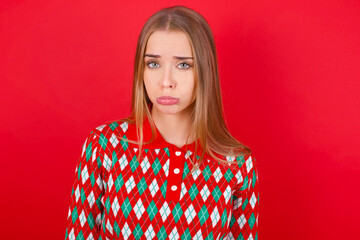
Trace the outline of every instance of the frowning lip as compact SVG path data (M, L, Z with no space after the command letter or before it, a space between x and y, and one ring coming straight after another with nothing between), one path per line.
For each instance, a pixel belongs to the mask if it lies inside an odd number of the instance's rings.
M178 103L179 102L179 98L175 98L170 96L161 96L156 99L157 103L161 104L162 105L173 105Z
M157 99L177 99L179 98L175 98L170 96L162 96Z

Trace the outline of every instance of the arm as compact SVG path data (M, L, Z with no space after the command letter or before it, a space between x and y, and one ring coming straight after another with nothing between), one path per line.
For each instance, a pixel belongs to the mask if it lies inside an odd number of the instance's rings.
M75 178L71 195L71 200L68 214L65 240L70 239L86 239L90 236L93 236L88 239L98 239L100 232L101 220L101 216L103 209L103 205L101 201L103 194L103 182L100 171L101 163L99 151L101 150L99 143L99 137L96 133L96 129L93 129L84 142L81 155L78 160L75 172Z
M255 159L251 155L247 155L244 159L240 160L239 162L241 177L239 175L237 187L236 188L234 194L233 210L231 219L230 224L230 239L258 240L258 225L259 203L258 178L258 172L257 165Z

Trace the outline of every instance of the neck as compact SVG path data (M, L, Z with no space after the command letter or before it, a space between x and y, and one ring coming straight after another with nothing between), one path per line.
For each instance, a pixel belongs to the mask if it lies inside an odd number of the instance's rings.
M154 122L158 130L166 141L179 147L181 147L186 144L187 137L190 133L192 123L191 121L190 114L160 114L152 109L151 114ZM194 142L195 138L189 135L188 144Z

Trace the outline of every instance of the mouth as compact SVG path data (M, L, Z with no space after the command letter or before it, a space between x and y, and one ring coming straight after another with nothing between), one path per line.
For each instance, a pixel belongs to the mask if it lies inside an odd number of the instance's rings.
M178 103L179 102L179 98L175 98L170 96L162 96L156 99L157 103L161 104L162 105L173 105Z

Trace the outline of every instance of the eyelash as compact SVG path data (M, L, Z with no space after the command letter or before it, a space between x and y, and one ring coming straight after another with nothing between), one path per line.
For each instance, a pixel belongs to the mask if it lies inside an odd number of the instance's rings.
M149 61L145 63L147 64L146 65L151 69L153 69L155 68L148 66L153 63L159 64L157 62L153 61ZM192 65L186 62L182 62L179 64L184 64L188 65L188 67L182 68L180 69L185 69L185 70L190 68L191 66L192 68Z

